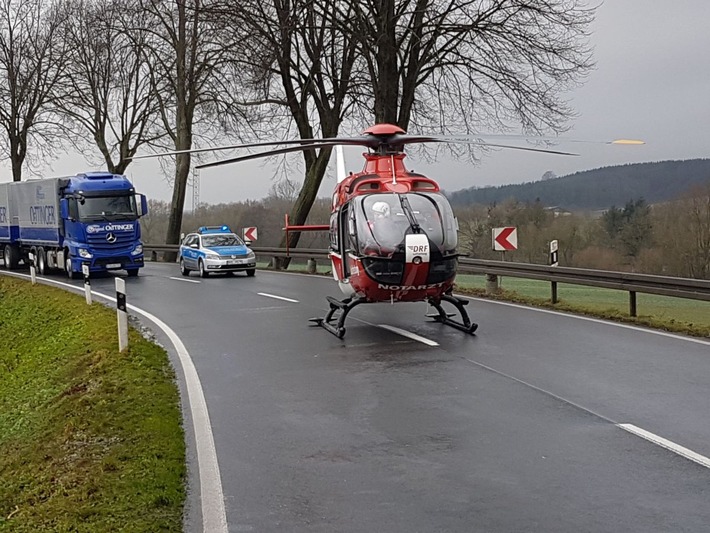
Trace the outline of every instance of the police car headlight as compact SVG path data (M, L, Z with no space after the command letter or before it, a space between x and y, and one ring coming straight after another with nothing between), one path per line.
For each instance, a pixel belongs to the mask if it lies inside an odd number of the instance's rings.
M138 255L143 253L143 246L141 245L137 245L132 252L132 255Z
M246 258L251 260L255 259L255 253L252 251L250 251L247 255L247 257Z
M79 256L83 258L92 258L93 256L87 249L79 248L78 251Z
M205 257L206 259L213 260L219 260L220 258L220 256L216 254L206 254Z

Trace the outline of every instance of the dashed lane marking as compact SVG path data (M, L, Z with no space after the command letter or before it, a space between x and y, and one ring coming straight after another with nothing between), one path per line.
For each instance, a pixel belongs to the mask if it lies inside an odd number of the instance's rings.
M271 294L258 292L258 295L270 298L286 301L294 303L299 303L299 301L294 299L289 298Z

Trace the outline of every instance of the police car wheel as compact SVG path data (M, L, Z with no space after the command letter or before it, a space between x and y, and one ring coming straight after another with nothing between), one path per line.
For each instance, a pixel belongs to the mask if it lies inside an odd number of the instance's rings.
M209 273L206 269L202 260L200 260L198 265L199 269L200 277L204 278L208 277Z
M181 274L184 276L189 276L190 272L190 270L185 266L184 259L181 257L179 262Z
M246 270L247 277L251 277L255 276L256 269L250 269Z

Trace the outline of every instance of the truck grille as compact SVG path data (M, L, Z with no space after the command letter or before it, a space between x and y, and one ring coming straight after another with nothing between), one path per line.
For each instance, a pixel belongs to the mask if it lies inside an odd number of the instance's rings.
M124 249L130 251L134 244L134 235L131 233L114 233L116 240L111 243L106 240L106 235L87 235L87 243L93 248L97 250L106 250L119 251Z

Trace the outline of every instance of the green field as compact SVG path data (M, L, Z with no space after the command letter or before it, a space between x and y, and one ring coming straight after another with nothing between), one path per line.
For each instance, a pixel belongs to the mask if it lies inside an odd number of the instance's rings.
M131 329L128 351L118 353L115 311L96 303L88 307L83 298L58 289L0 276L0 329L3 333L0 353L0 532L72 531L99 532L127 531L136 532L181 531L185 494L185 450L178 391L166 352Z
M573 312L577 312L605 318L618 319L668 330L700 336L710 337L710 302L637 293L637 319L629 317L629 293L625 291L599 288L569 284L558 284L558 305L551 305L551 287L550 282L518 278L506 277L499 280L501 291L500 298ZM458 275L456 281L458 290L484 296L485 290L485 275Z

